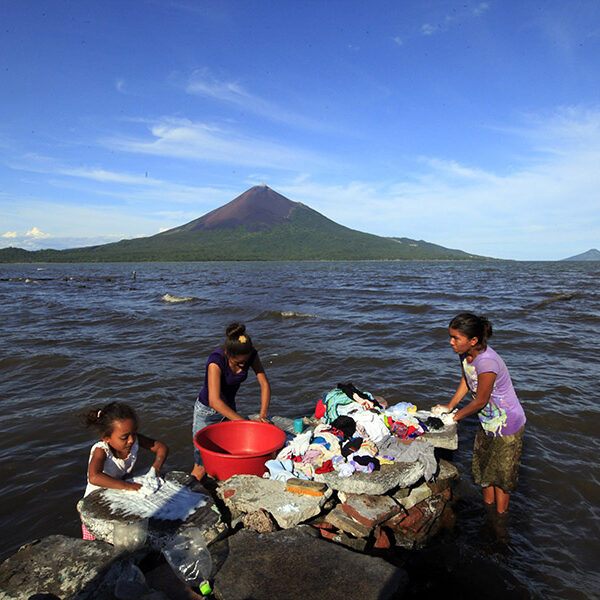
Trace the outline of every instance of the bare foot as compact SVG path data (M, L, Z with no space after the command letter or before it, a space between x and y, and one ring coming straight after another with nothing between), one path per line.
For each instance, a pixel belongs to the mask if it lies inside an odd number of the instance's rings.
M200 482L205 477L206 473L206 472L205 468L201 465L194 465L194 467L191 473L191 476L198 480Z

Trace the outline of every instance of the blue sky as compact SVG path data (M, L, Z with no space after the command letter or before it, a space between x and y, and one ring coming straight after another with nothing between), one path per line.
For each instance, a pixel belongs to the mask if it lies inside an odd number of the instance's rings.
M406 236L489 256L527 260L555 260L600 246L600 4L597 0L382 1L290 0L208 1L176 0L116 1L4 0L0 35L0 247L66 248L150 235L187 222L221 206L255 184L264 183L294 201L302 202L345 226L385 236Z

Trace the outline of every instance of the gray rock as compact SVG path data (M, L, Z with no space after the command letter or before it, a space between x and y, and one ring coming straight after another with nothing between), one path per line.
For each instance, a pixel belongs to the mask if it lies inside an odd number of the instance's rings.
M382 495L398 487L405 488L413 486L424 475L424 467L420 462L408 463L403 463L381 465L380 470L371 473L357 472L349 477L339 477L335 471L323 474L315 475L314 481L324 482L332 489L350 494Z
M221 483L217 489L217 494L224 502L231 513L232 519L236 519L241 515L261 510L267 511L275 520L280 528L286 529L293 527L320 513L323 506L332 493L332 489L327 489L322 496L314 496L286 491L286 486L285 482L262 478L252 475L234 475L226 481Z
M439 459L439 471L437 475L436 480L455 479L459 477L460 473L458 469L455 465L444 459Z
M458 447L458 442L457 425L455 422L454 424L445 426L441 429L437 431L431 431L422 435L417 439L431 443L435 447L450 450L456 450Z
M195 486L190 488L205 495L206 504L198 508L184 521L177 521L162 520L150 518L148 522L148 531L146 545L148 549L161 550L182 528L193 526L200 528L207 543L211 542L223 536L227 531L227 526L223 521L220 513L208 491L187 474L182 472L171 472L166 474L166 479L183 485ZM112 544L115 524L136 522L141 520L113 509L105 496L105 490L100 489L91 493L78 504L78 510L82 521L90 532L98 539Z
M135 564L130 563L125 566L123 571L115 583L114 593L116 600L135 600L153 592L147 584L143 573Z
M346 501L341 506L345 512L357 521L368 527L372 528L388 520L399 513L404 512L402 508L394 498L386 495L373 496L369 495L349 495Z
M348 533L357 538L363 538L367 537L371 534L373 527L358 522L343 510L342 505L338 505L330 512L325 517L325 521L342 531Z
M60 535L52 535L24 546L0 565L0 599L5 600L28 600L33 594L52 594L63 600L112 600L114 586L127 568L128 562L119 560L115 555L112 546L102 541L92 541L72 538Z
M271 600L275 599L296 600L347 600L354 597L363 600L383 600L400 597L408 581L405 571L392 565L381 559L360 554L318 538L310 526L301 526L296 528L264 534L243 530L226 540L215 543L214 549L223 558L213 584L215 596L220 600Z
M432 491L426 483L422 483L421 485L411 489L409 494L406 496L393 494L394 498L407 510L408 510L417 504L428 498L432 495Z

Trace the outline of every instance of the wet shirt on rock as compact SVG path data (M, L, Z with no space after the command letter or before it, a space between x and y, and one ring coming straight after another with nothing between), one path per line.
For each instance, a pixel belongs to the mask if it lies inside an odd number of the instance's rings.
M235 397L239 388L241 383L247 379L249 369L257 356L257 350L253 351L239 373L234 373L231 369L225 352L221 347L211 353L206 363L205 372L204 384L199 394L198 398L202 404L209 407L208 388L208 368L211 363L217 364L221 371L221 399L231 408L236 410Z
M483 428L489 435L501 436L514 434L522 427L526 420L524 412L515 392L509 372L503 360L489 345L485 351L479 353L472 362L468 363L466 354L460 355L462 367L466 382L474 397L477 391L478 375L482 373L491 372L495 373L496 377L491 395L487 405L478 412L478 417Z

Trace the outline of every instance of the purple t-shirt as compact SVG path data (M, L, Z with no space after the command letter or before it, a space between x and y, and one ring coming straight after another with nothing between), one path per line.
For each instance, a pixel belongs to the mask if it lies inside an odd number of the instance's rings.
M503 360L491 347L487 346L486 350L478 354L471 363L468 363L466 353L460 356L466 382L474 397L477 391L478 375L482 373L493 372L496 376L490 398L486 406L481 409L478 413L479 420L486 433L496 436L510 435L515 433L524 425L526 418L522 407L515 392L509 372Z
M229 362L223 349L219 348L211 353L206 363L205 372L204 384L198 396L199 401L206 406L209 406L208 389L208 368L209 364L214 363L218 365L221 371L221 398L231 409L236 410L235 396L242 382L245 381L248 375L248 371L257 355L257 351L253 350L248 360L244 365L239 373L234 373L229 366Z

